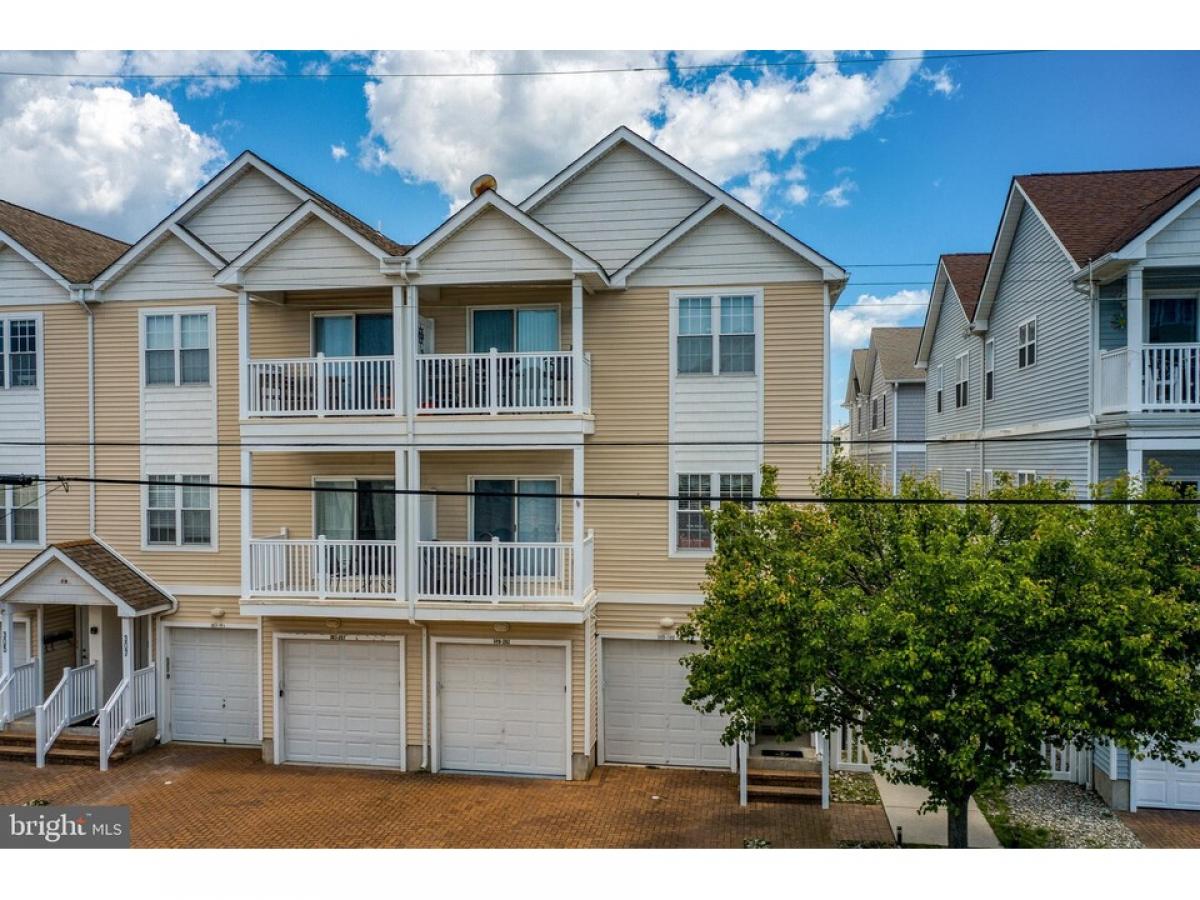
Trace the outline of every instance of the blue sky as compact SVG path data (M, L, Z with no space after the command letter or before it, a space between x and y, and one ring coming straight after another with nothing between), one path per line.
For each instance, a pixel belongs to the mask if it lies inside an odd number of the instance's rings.
M864 344L870 324L918 324L938 253L989 249L1010 177L1024 172L1200 164L1200 124L1194 87L1200 83L1200 53L1055 53L946 59L865 53L697 51L669 52L383 52L354 54L180 51L165 53L0 53L2 70L71 76L0 78L0 196L134 239L239 151L248 147L402 242L429 232L465 194L471 178L485 170L498 174L501 191L515 201L619 123L630 125L776 219L782 226L853 272L834 322L832 417L840 422L848 346ZM621 68L668 63L669 72L506 78L496 72ZM387 72L481 72L474 78L380 78ZM728 66L749 61L814 63L766 70Z

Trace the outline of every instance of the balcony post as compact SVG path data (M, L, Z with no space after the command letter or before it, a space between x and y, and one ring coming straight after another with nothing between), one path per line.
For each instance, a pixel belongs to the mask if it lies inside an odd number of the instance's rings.
M572 281L572 299L571 314L572 336L572 407L575 414L584 413L584 404L583 379L584 375L583 346L583 291L581 279L575 276Z
M413 499L413 495L405 493L397 496L395 506L395 567L392 574L395 598L398 602L407 596L407 575L409 568L415 564L416 547L408 529L408 509ZM407 490L412 487L408 482L407 451L398 448L394 453L394 479L397 486Z
M489 410L491 415L497 415L499 411L499 378L498 353L497 348L493 347L489 349L488 362L488 392Z
M397 351L405 371L405 406L409 421L409 431L411 435L418 406L417 347L419 324L419 288L415 285L408 285L405 294L405 342L401 350Z
M317 590L319 599L325 600L328 588L328 565L327 540L325 534L318 535L316 551L317 555Z
M490 587L493 603L498 603L500 598L500 587L501 583L500 570L500 541L498 537L492 536L489 550L490 558Z
M132 707L127 701L133 689L133 617L120 617L121 629L122 678L127 685L122 704L123 723L127 729L132 723ZM98 705L103 705L107 698L98 697Z
M251 550L252 529L252 510L253 496L250 488L244 487L240 492L240 531L241 553L241 595L248 598L253 590ZM253 483L253 469L252 452L248 449L242 449L240 453L240 484L249 485Z
M0 606L0 682L12 675L15 651L12 645L13 641L13 615L12 606L3 602ZM8 721L12 692L11 687L5 694L4 704L0 708L0 728Z
M574 599L576 603L582 603L586 586L583 582L583 541L585 532L584 527L584 501L581 496L584 492L584 448L581 444L574 447L572 452L573 457L572 493L576 495L572 502L573 509L572 522Z
M238 332L239 396L239 417L244 420L250 416L252 384L249 367L250 357L250 334L251 324L249 295L247 291L241 290L238 295Z
M421 558L415 542L419 539L420 523L420 494L405 494L404 499L404 508L406 512L406 522L405 539L407 547L410 548L409 563L405 572L406 593L409 601L410 617L415 619L419 583L418 579ZM407 451L407 472L406 485L409 490L419 490L421 486L420 457L419 451L411 447Z
M1131 414L1141 411L1146 402L1146 394L1144 382L1145 372L1143 348L1144 318L1143 281L1143 268L1139 266L1131 266L1127 273L1126 307L1127 331L1127 388L1128 392L1127 411Z
M408 381L407 377L406 358L410 340L407 329L408 324L405 306L405 298L408 288L403 285L393 285L392 293L393 343L392 386L391 396L394 416L403 417L407 414ZM399 476L399 461L397 472Z
M324 417L326 412L327 392L327 384L325 362L325 354L322 352L318 352L315 364L315 372L317 385L316 398L316 408L315 412L318 417Z

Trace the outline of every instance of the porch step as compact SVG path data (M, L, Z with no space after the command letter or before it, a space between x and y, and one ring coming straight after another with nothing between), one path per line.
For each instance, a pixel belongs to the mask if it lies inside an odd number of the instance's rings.
M56 740L46 756L47 763L99 765L99 734L94 729L65 729ZM0 733L0 760L36 762L36 737L32 730L23 728L18 730L10 728ZM127 734L118 743L110 757L110 762L119 762L131 754L132 740Z
M795 803L821 803L821 777L819 772L752 769L747 770L748 798L752 800Z
M796 755L782 755L769 753L755 752L757 748L751 748L749 759L750 770L796 772L820 772L820 760L815 757L815 751L809 751L810 755L806 756Z

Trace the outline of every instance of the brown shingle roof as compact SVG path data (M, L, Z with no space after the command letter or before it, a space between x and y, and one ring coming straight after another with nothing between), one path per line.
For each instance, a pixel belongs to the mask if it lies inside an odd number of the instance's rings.
M872 351L864 348L851 350L851 373L847 380L847 388L845 402L850 403L854 401L856 394L854 387L856 379L861 389L869 391L868 374Z
M925 380L925 370L916 368L915 362L922 329L919 325L912 327L877 327L872 329L871 339L876 355L876 364L880 368L884 381Z
M1015 179L1078 265L1082 266L1125 245L1200 185L1200 167L1021 175Z
M990 257L989 253L959 253L942 255L941 260L947 271L968 321L973 320Z
M70 283L85 283L106 268L128 249L128 244L98 233L5 201L0 200L0 230L6 233Z
M170 597L155 587L134 569L95 540L83 539L56 543L51 545L64 554L136 611L142 611L169 605L172 601Z

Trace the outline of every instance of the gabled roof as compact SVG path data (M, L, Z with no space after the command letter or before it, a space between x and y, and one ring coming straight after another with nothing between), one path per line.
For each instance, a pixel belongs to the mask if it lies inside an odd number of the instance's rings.
M52 543L0 584L0 599L7 597L51 562L60 561L126 614L135 615L171 608L175 602L173 597L159 587L113 550L96 538Z
M983 282L986 274L990 257L989 253L958 253L956 254L942 254L940 260L954 289L968 321L972 321L977 307Z
M861 348L852 350L850 371L847 381L847 386L844 404L848 406L853 403L859 394L869 392L874 354L871 349Z
M707 204L688 217L640 253L612 276L613 286L621 286L630 274L677 240L720 207L727 208L821 270L826 281L844 282L848 276L842 268L718 186L693 170L626 126L620 126L563 169L519 204L521 210L530 213L619 144L624 143L646 155L718 202L718 206Z
M1200 167L1189 167L1019 175L1015 179L1079 267L1121 248L1200 186Z
M24 207L0 200L0 242L12 241L42 262L68 284L78 284L87 282L118 258L130 246L124 242Z
M922 329L918 326L910 327L876 327L871 330L871 344L876 356L875 364L886 382L925 381L925 370L914 367Z

